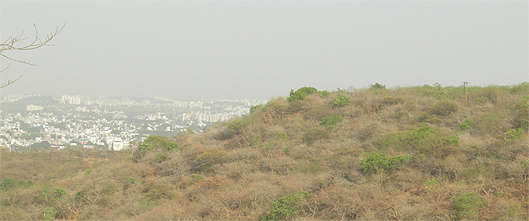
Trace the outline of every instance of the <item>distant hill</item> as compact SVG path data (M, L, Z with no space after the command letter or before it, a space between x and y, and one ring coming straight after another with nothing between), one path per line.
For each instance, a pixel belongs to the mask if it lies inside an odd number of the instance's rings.
M529 82L511 86L464 87L420 86L389 89L378 83L369 88L327 92L308 87L292 90L289 97L272 99L267 104L253 107L250 114L214 126L201 133L180 134L174 137L151 136L143 142L133 144L138 148L119 152L109 152L77 148L50 152L1 153L1 189L0 220L66 219L101 220L293 220L466 220L528 220L529 144Z
M6 112L15 113L22 112L26 112L27 105L31 105L31 104L40 106L55 105L59 103L59 101L55 98L51 96L30 96L32 97L27 97L13 102L3 103L1 105L1 110Z

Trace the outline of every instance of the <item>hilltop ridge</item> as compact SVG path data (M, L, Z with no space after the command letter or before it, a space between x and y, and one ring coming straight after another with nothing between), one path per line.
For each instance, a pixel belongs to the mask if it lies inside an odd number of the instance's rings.
M529 206L527 201L529 168L529 82L511 86L464 87L443 87L439 84L389 89L378 83L366 89L341 90L329 92L306 87L291 91L289 97L274 98L266 104L252 107L249 114L215 125L201 133L180 133L173 137L151 136L145 141L133 144L138 148L119 152L99 151L73 148L62 151L26 153L2 152L0 164L2 171L0 216L1 220L24 219L59 219L216 220L223 219L256 220L300 219L305 220L373 220L488 219L527 220Z

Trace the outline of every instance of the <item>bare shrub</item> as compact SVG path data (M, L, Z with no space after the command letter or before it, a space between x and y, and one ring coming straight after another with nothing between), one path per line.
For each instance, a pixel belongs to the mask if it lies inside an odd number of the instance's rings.
M303 135L302 141L310 145L310 144L314 143L317 140L327 138L330 132L326 129L323 127L314 127L310 129Z

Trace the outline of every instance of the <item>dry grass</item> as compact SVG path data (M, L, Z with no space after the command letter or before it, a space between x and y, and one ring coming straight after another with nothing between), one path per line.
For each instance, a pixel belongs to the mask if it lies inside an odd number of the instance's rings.
M527 162L529 154L528 127L520 138L508 141L505 133L522 125L524 109L514 108L529 92L520 85L511 87L469 87L468 103L461 88L439 88L427 86L387 89L364 89L339 92L352 100L348 105L332 106L337 96L335 92L324 98L314 94L308 96L306 100L289 102L280 97L269 101L265 108L250 115L213 126L201 134L186 134L173 137L180 145L180 151L159 150L148 152L132 161L131 151L113 152L102 152L83 150L18 154L2 152L0 164L2 168L1 177L32 181L36 185L4 191L0 196L1 220L23 219L43 219L46 208L53 208L57 219L215 220L220 219L255 220L263 218L272 210L271 206L280 198L301 190L309 192L311 197L293 203L297 213L291 218L301 220L370 220L491 219L524 220L528 218L527 188L529 173ZM359 165L364 156L374 150L391 156L411 154L412 160L399 170L389 171L379 170L363 173ZM464 214L454 209L455 200L470 192L475 192L489 202L486 206L473 208L475 213ZM45 184L50 186L51 191L61 187L66 193L58 199L44 201L41 196ZM337 116L344 120L329 129L320 125L321 119L327 116ZM459 126L468 119L474 122L465 130ZM421 125L427 125L428 131L420 132Z

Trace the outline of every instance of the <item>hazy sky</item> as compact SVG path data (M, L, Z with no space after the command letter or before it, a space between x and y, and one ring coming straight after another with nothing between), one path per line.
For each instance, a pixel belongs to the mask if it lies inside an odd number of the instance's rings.
M1 95L13 94L141 96L145 97L160 96L183 99L208 99L269 98L288 95L289 90L310 85L321 90L346 89L350 87L363 88L378 82L387 86L408 86L439 83L444 86L457 86L468 80L471 86L496 85L510 85L529 80L528 59L528 1L248 1L218 1L212 2L174 1L11 1L1 0L1 41L24 31L26 37L34 37L33 22L37 26L41 37L67 22L66 28L51 42L56 46L17 53L4 53L17 59L32 61L37 67L14 63L1 75L1 82L24 75L17 83L0 90ZM3 68L10 62L2 58Z

